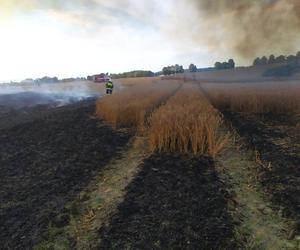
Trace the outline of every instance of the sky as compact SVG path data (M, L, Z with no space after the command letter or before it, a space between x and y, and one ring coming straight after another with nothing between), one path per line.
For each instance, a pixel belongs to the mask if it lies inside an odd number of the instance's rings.
M60 78L83 76L104 72L115 73L140 69L158 71L164 66L178 63L187 67L190 63L194 63L199 67L210 67L217 61L224 61L233 57L239 66L250 64L254 57L263 53L294 53L298 48L299 36L295 35L300 23L299 6L298 0L213 0L96 0L0 0L0 81L17 80L47 76L56 76ZM285 37L270 24L270 20L279 28L287 31ZM281 13L275 20L269 16L275 13ZM257 17L262 17L263 24L257 23ZM253 36L244 31L250 28ZM256 27L250 26L251 22Z

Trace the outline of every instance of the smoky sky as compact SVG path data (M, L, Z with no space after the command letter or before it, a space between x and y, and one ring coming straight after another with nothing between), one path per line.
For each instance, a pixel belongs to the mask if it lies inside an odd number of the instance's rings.
M300 50L300 45L298 48L300 33L300 0L190 0L190 4L196 9L195 22L206 32L201 32L197 29L192 32L191 37L199 42L205 36L206 43L212 44L214 48L223 46L225 50L233 54L247 59L267 53L291 53L296 50Z
M163 1L155 0L144 1L140 0L40 0L23 1L19 0L3 0L11 5L15 5L24 12L32 13L38 11L53 13L53 18L58 18L64 22L68 22L78 29L88 29L89 34L94 34L90 30L100 31L102 27L113 25L134 27L138 30L149 28L168 38L172 46L179 45L178 51L183 48L187 50L188 46L209 51L213 54L213 58L226 58L231 57L236 58L242 62L250 62L255 56L285 54L294 53L300 50L300 0L167 0Z

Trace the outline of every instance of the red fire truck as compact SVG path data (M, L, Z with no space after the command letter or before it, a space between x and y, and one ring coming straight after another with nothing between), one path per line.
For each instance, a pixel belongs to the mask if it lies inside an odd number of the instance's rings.
M109 80L109 76L107 74L103 73L99 74L93 76L93 81L96 83L100 83L107 82Z

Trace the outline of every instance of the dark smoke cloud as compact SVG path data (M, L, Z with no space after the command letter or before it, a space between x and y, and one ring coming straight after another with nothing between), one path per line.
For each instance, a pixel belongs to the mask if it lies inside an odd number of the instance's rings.
M240 57L247 59L266 53L292 53L300 49L297 45L300 35L300 0L189 0L197 10L195 17L196 22L200 24L201 30L206 32L198 35L192 34L195 39L199 41L206 35L206 42L211 44L213 48L224 46L223 47Z

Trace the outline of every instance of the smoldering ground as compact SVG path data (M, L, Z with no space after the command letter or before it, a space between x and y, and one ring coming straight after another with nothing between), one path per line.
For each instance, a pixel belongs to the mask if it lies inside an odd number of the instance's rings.
M4 107L17 109L27 107L32 107L38 105L45 105L49 107L54 107L61 106L80 101L86 99L90 98L99 97L104 93L104 85L87 82L82 81L82 82L61 83L53 84L39 84L41 85L33 84L19 84L11 86L10 84L6 84L0 85L0 107Z

